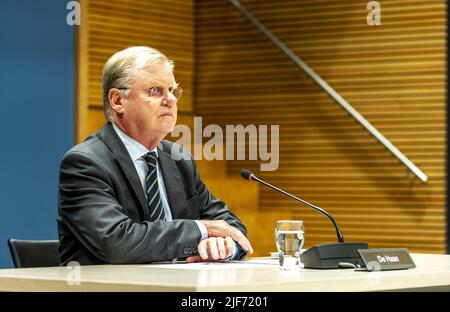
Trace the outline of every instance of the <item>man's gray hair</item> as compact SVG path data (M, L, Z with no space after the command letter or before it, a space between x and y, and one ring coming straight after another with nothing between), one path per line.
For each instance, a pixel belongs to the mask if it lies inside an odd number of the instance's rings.
M104 66L102 74L103 102L103 108L105 116L108 121L112 122L111 107L110 108L108 93L111 88L129 88L131 78L136 70L149 67L153 64L159 61L167 62L173 71L174 66L173 61L169 60L166 56L156 49L145 46L134 46L120 51L111 56ZM125 95L129 90L121 90Z

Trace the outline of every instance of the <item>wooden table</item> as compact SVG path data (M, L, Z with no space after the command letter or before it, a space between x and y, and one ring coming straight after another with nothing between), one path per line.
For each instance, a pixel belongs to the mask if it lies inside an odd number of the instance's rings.
M277 265L263 264L248 264L252 262L270 262L269 258L249 258L250 262L242 263L222 263L219 267L206 265L200 268L199 263L191 268L187 264L157 265L111 265L16 269L0 269L0 291L243 291L374 291L397 290L429 290L450 291L450 255L411 254L417 266L415 269L377 272L359 272L352 269L322 270L301 269L293 272L279 270Z

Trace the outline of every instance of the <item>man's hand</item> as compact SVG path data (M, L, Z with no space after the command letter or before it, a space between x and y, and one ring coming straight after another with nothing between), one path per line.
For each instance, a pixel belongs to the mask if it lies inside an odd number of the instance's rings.
M235 243L231 237L221 238L223 237L212 237L205 239L200 242L197 249L199 254L198 256L191 256L186 259L188 263L206 261L212 261L223 260L227 259L231 256L233 252L235 247Z
M253 249L249 241L242 232L232 226L226 222L222 220L199 220L207 227L208 236L209 238L214 237L219 237L226 238L231 237L235 241L247 252L251 254L253 253Z

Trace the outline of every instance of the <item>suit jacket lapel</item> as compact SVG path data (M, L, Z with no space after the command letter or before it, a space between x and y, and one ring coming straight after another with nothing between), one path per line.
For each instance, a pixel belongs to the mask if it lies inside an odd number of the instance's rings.
M176 165L175 160L171 157L170 153L163 150L162 144L158 144L158 159L163 177L166 191L173 219L177 219L182 217L186 203L186 197L179 170Z
M125 146L113 128L111 123L107 123L101 131L101 135L104 142L108 148L112 151L116 158L117 162L123 171L132 189L140 207L143 214L145 220L150 220L150 213L147 207L147 200L141 185L138 174L131 158Z

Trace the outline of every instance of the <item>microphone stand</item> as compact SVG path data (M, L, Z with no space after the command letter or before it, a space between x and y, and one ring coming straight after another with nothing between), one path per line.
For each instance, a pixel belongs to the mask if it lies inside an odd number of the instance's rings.
M300 254L300 258L305 268L320 269L353 268L358 268L364 266L364 264L359 255L358 249L368 249L368 244L360 242L345 242L341 231L334 218L327 212L323 209L307 202L262 180L256 177L251 171L245 169L241 171L241 175L243 178L251 181L254 180L289 197L306 205L325 215L333 224L336 230L338 241L338 243L321 244L312 247Z

